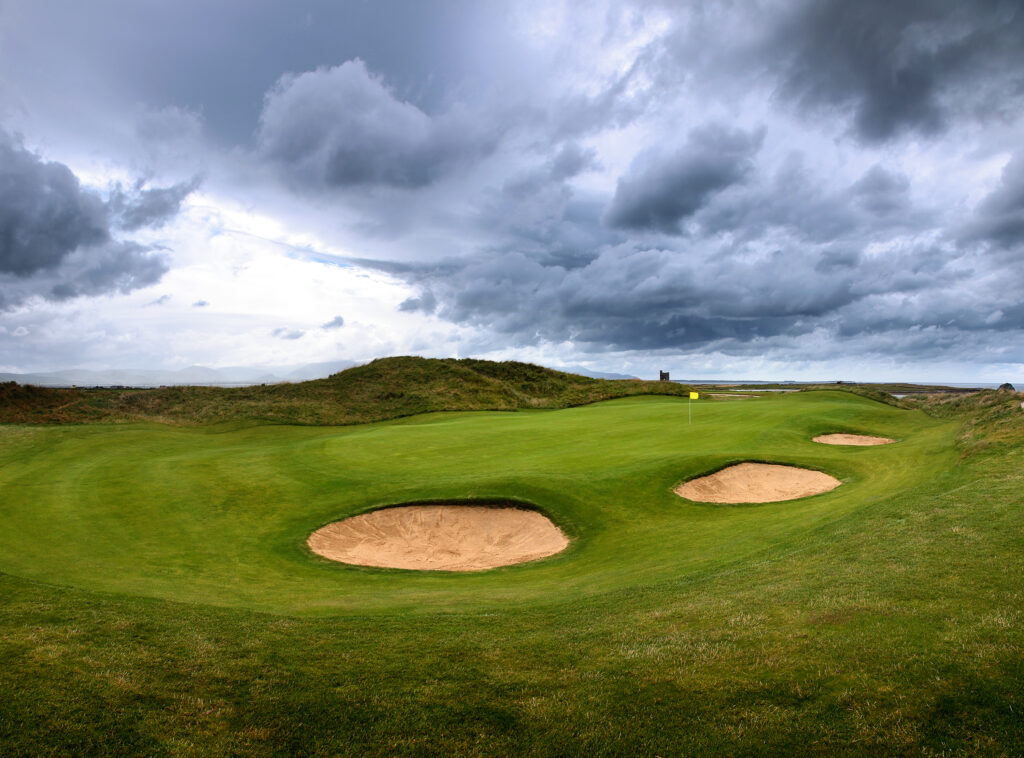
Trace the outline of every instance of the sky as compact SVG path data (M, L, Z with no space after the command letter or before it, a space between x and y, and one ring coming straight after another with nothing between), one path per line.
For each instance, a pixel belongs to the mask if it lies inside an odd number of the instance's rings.
M512 359L655 378L660 368L679 378L1024 382L1024 2L933 0L670 2L221 0L119 1L0 0L0 372L284 365L405 355Z

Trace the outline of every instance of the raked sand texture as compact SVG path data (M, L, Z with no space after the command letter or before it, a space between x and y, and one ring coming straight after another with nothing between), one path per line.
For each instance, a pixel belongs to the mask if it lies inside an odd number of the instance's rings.
M731 466L710 475L690 480L677 486L674 491L683 498L698 502L725 503L759 503L789 500L827 492L839 486L841 481L823 472L790 466L747 462Z
M381 509L329 524L314 532L308 539L308 545L313 552L332 560L355 565L425 570L476 571L535 560L560 552L568 546L568 538L547 518L538 512L519 508L452 505L416 505Z
M833 445L864 446L869 446L889 444L894 442L895 440L889 438L863 435L837 433L816 436L812 440L817 443Z

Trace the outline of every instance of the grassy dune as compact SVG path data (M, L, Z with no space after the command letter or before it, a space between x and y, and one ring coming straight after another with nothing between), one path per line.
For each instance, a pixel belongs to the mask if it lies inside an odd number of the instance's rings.
M429 359L405 356L379 359L320 380L234 388L196 387L61 389L22 386L12 382L0 383L0 423L37 424L125 423L147 421L178 425L229 423L271 423L313 425L357 424L440 411L467 410L514 410L534 408L566 408L621 397L649 394L684 396L690 388L674 383L631 380L600 380L513 361L495 362L470 359Z
M734 402L697 402L689 425L686 400L643 396L564 410L431 414L351 427L107 425L0 427L0 745L4 754L119 753L585 755L794 753L1021 754L1024 750L1024 591L1024 436L1016 403L989 393L920 410L900 409L841 391L821 391ZM305 549L304 536L321 524L392 501L517 498L536 504L573 538L568 551L548 560L476 574L443 574L348 567L319 559ZM821 468L845 481L833 492L803 500L753 506L708 506L683 502L670 491L679 480L738 460L763 460ZM810 437L830 431L879 434L900 440L882 448L816 446Z

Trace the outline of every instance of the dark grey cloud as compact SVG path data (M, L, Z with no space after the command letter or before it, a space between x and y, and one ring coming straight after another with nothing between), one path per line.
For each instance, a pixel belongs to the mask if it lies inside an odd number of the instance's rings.
M498 137L497 125L489 125L478 115L456 110L432 117L412 104L398 99L380 78L372 75L361 60L352 60L338 66L282 77L265 98L258 136L260 155L280 167L293 182L314 188L387 186L401 188L417 188L429 185L451 171L494 150Z
M200 308L207 307L211 304L205 300L199 300L192 303L192 308Z
M88 256L83 255L80 265L75 259L81 252L71 256L69 263L76 264L63 274L64 280L50 288L50 299L63 300L85 296L93 296L117 292L124 294L157 283L168 270L167 260L162 256L150 254L149 249L130 241L111 243L99 249L88 251Z
M805 243L861 246L899 233L922 232L933 229L939 222L928 208L914 207L910 197L911 181L904 175L875 164L848 187L837 187L831 177L824 175L813 166L813 159L795 151L790 154L772 174L759 173L750 177L743 185L732 189L695 215L693 223L703 235L728 234L740 240L749 241L781 232Z
M418 311L429 314L434 312L437 307L437 300L433 293L428 289L422 293L417 297L408 298L399 305L399 310L405 312L414 312ZM408 269L405 273L409 274Z
M0 300L0 308L11 308L34 296L57 301L83 296L92 296L115 292L125 293L157 282L168 269L166 257L132 241L114 239L111 234L110 208L96 192L83 188L74 173L61 163L47 161L25 149L17 139L0 129Z
M1019 2L936 0L906 0L898 3L885 0L808 0L774 9L765 20L780 19L756 55L781 74L780 93L813 111L831 107L851 112L855 134L867 143L887 140L907 131L931 137L945 130L952 119L973 108L973 115L990 117L1009 108L1019 111L1024 93L1021 86L1024 67L1024 8Z
M565 142L549 162L549 168L552 179L560 181L572 178L584 171L597 166L596 151L592 148L582 148L578 142Z
M335 66L358 56L393 83L402 98L431 109L448 98L447 86L453 81L468 85L489 86L508 64L509 29L497 21L508 11L506 2L479 3L462 0L428 5L397 0L377 0L373 3L300 0L284 4L262 0L180 0L172 4L127 5L120 0L96 0L85 5L54 0L34 0L28 3L5 3L5 26L11 30L0 46L0 62L7 60L5 75L15 73L23 91L49 94L73 116L76 108L119 107L140 102L174 105L203 114L218 144L249 145L260 112L262 96L283 73Z
M744 131L714 124L692 130L684 146L674 151L661 146L640 153L622 178L601 223L601 203L581 196L552 167L559 163L553 158L510 178L482 208L484 224L500 241L469 256L384 268L419 287L419 293L401 304L401 310L429 313L496 334L496 344L534 345L542 341L568 341L590 350L692 351L712 348L735 354L755 354L768 346L824 334L832 344L864 335L884 335L894 330L966 332L984 328L997 332L1024 327L1016 319L1010 277L963 297L951 295L988 279L992 264L969 251L935 242L944 222L929 209L914 205L910 176L877 162L853 181L839 182L816 167L814 156L793 152L768 172L756 160L767 135L763 130ZM658 246L639 243L635 233L662 232Z
M589 350L730 350L737 354L758 354L771 341L825 333L833 345L852 337L906 330L925 335L938 331L953 333L986 330L991 333L1024 328L1024 309L1017 304L1022 275L989 277L984 259L946 247L922 246L879 252L801 244L794 239L791 247L761 254L747 245L735 250L704 244L697 250L622 245L604 250L590 265L572 270L542 265L519 255L484 256L459 265L449 261L437 270L425 267L410 278L418 282L424 293L419 300L433 305L438 316L457 322L485 327L513 344L532 345L542 341L570 341ZM965 275L974 285L963 288ZM416 307L410 300L403 307Z
M110 240L105 204L97 194L83 189L75 175L63 164L45 161L26 149L10 135L0 130L0 272L25 277L44 269L55 268L78 247L103 244Z
M161 188L144 188L143 180L139 180L127 191L119 184L112 190L108 203L108 208L117 226L128 231L132 231L147 227L158 228L174 217L180 212L183 201L198 188L200 181L197 177L192 180Z
M0 275L0 310L7 310L24 304L33 298L55 301L117 293L124 294L157 283L169 269L167 258L131 241L112 241L100 246L78 248L67 256L58 266L38 271L30 276Z
M852 185L851 192L856 203L865 210L877 216L888 216L908 210L910 206L910 179L904 175L888 171L877 163Z
M553 144L549 154L521 167L498 187L489 188L480 194L474 224L479 233L485 233L491 241L487 253L523 255L544 265L572 268L584 265L595 258L600 247L620 239L621 235L604 227L601 217L608 202L606 196L580 192L572 185L571 178L596 167L594 152L571 142Z
M753 160L763 141L764 131L747 132L718 125L710 125L691 131L687 145L671 154L660 148L649 149L637 156L626 175L619 179L615 195L607 214L608 225L623 229L659 231L668 234L681 234L680 223L705 205L714 194L742 181L753 169Z
M584 149L575 140L552 146L552 155L534 167L520 171L506 180L502 186L502 196L505 201L517 202L534 197L550 189L562 193L566 191L566 181L589 169L597 167L596 152L592 149Z
M11 75L0 93L0 107L32 114L40 142L150 179L102 194L81 185L67 167L46 162L7 140L20 161L12 183L40 191L0 192L0 219L21 234L0 253L4 308L34 296L56 299L127 290L158 279L168 259L123 237L173 218L203 174L215 207L191 220L215 234L219 220L252 214L279 222L288 235L307 235L417 288L398 308L478 328L478 350L565 340L584 350L683 351L820 359L816 351L901 351L925 357L992 354L1024 361L1024 275L1018 271L1024 236L1024 160L1017 144L1024 104L1024 4L1017 2L771 0L761 3L685 4L622 0L598 16L576 3L548 16L535 7L452 0L422 6L394 0L340 4L317 0L130 5L104 0L83 7L41 0L9 6L0 35L0 68ZM135 145L111 157L84 136L89 129ZM979 185L994 159L1018 151L992 188ZM605 172L628 149L635 159L620 177ZM301 339L304 331L281 326L263 337ZM342 328L340 315L317 328Z
M974 217L962 234L966 241L984 241L1008 250L1018 250L1024 247L1024 152L1019 152L1004 168L999 185L980 203Z
M934 241L942 238L943 219L913 204L910 177L877 163L851 183L838 184L817 172L807 159L795 152L771 175L748 163L760 140L757 134L726 132L743 168L720 171L733 181L686 202L687 235L662 237L658 247L631 240L628 229L612 229L590 239L589 255L573 260L551 254L566 244L572 198L556 202L542 171L528 175L530 192L513 192L515 198L533 198L552 211L550 225L533 224L534 234L507 224L508 243L472 257L391 268L391 272L420 287L420 294L404 302L401 309L434 313L453 322L478 326L516 345L569 341L586 350L677 351L716 350L735 355L755 355L772 348L793 352L801 339L827 343L829 349L864 336L885 344L893 331L909 334L904 343L926 357L937 348L936 331L961 346L964 333L1002 334L1024 328L1024 309L1017 305L1024 275L998 271L998 263L974 250ZM1016 208L1017 172L1013 165L1005 172L1002 186L981 206L999 216ZM648 187L661 189L672 183L655 179L688 161L651 161ZM702 133L688 145L698 157ZM600 228L593 216L583 226Z

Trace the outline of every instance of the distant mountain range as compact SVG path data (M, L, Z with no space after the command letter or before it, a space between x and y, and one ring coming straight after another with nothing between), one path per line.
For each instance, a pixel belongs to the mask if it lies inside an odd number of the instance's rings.
M182 386L242 386L304 381L326 377L360 364L354 361L331 361L296 365L269 367L244 366L220 368L193 366L175 370L122 369L102 370L72 369L35 373L0 373L0 381L47 387L111 387L116 386L137 387ZM596 372L577 366L558 369L592 378L611 379L634 379L631 375Z
M356 365L356 361L334 361L274 367L258 367L246 366L219 368L192 366L177 370L120 369L103 370L72 369L38 373L0 373L0 381L13 381L23 384L51 387L103 387L118 386L141 387L176 386L238 386L303 381L325 377Z

